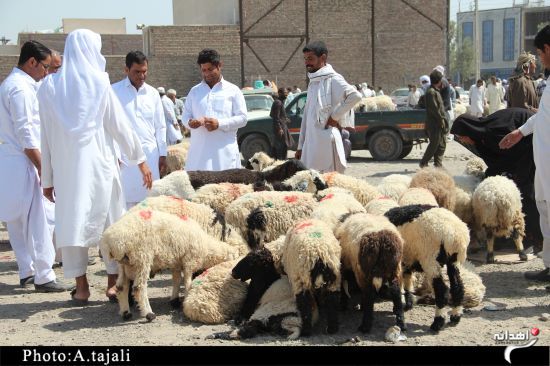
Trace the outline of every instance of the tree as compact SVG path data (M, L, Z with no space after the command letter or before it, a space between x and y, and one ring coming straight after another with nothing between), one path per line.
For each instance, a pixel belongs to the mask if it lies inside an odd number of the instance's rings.
M475 66L474 49L471 37L463 38L459 28L453 20L449 24L449 34L448 38L450 63L451 75L460 75L457 79L457 83L462 84L466 81L472 79L475 75Z

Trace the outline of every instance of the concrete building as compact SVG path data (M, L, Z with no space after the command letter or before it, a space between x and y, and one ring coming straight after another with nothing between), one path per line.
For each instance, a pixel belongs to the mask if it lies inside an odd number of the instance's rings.
M478 12L478 21L480 33L478 38L480 43L478 49L480 53L480 73L482 77L486 78L492 75L502 78L507 78L513 75L518 55L525 50L537 54L533 42L535 36L541 24L550 23L550 7L539 7L517 6L508 8L485 10ZM459 32L458 44L461 45L465 38L470 38L473 42L475 31L474 11L457 13L457 25Z
M126 34L126 18L118 19L105 19L63 18L62 20L63 28L63 32L67 34L74 30L83 28L91 30L97 33L104 34Z
M239 9L238 0L172 0L173 16L173 24L176 25L237 25L239 21Z

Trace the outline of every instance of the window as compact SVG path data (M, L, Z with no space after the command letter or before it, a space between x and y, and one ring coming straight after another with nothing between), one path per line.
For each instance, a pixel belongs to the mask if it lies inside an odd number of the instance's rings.
M473 22L463 22L462 25L462 40L469 38L473 41Z
M493 20L485 20L482 24L482 62L489 62L493 61Z
M306 97L305 95L296 100L296 103L293 104L290 109L290 114L296 115L298 116L302 115L305 105L306 101Z
M504 19L503 28L503 61L511 61L515 59L515 51L514 47L515 39L514 40L515 34L515 18L511 18L507 19Z

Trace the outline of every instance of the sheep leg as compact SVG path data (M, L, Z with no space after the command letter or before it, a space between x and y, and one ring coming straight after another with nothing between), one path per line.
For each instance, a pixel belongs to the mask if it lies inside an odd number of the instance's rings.
M399 282L397 279L394 279L390 285L389 289L391 298L393 303L393 312L396 317L396 325L403 331L407 330L406 326L404 322L404 309Z
M239 338L241 339L252 338L256 336L260 331L262 329L263 325L259 320L251 320L253 321L246 322L237 332Z
M186 270L184 270L183 273L183 285L184 283L183 298L185 299L189 290L191 286L192 278L192 271L190 272Z
M413 306L413 294L412 296L413 288L412 273L410 269L406 269L403 274L403 281L405 302L404 311L412 310Z
M492 232L493 231L487 230L487 252L486 263L489 264L495 263L494 254L494 236Z
M119 263L118 266L118 271L119 275L116 282L117 296L118 301L119 305L119 313L125 321L131 318L132 314L130 311L128 297L130 285L130 281L128 277L125 272L125 266Z
M512 233L512 239L513 239L521 261L527 261L528 259L527 255L524 250L523 243L523 236L519 234L521 233L515 227Z
M252 280L247 292L246 298L238 315L239 316L235 319L237 324L243 321L248 320L253 313L260 299L263 294L264 288L258 288L260 287L254 284L258 283Z
M170 300L170 305L175 309L179 308L181 306L181 302L179 298L179 291L182 278L181 277L181 272L179 269L175 269L173 270L172 271L172 294Z
M363 315L362 322L358 330L364 333L369 333L372 327L373 320L373 316L375 297L376 291L371 279L369 279L366 285L362 287L362 301L361 306L363 311Z
M326 307L327 325L327 334L333 334L339 331L338 309L338 305L340 297L340 291L331 291L326 295L325 300Z
M464 287L463 282L461 278L459 269L456 265L456 262L452 263L448 262L447 265L447 273L449 278L452 310L451 312L450 321L451 325L457 325L461 319L462 311L462 303L464 296ZM456 253L454 256L456 259Z
M296 295L296 303L302 319L302 325L301 336L310 336L312 329L312 318L313 302L313 298L312 294L310 290L304 290Z
M437 277L433 278L432 285L434 290L436 307L436 312L435 317L430 329L435 332L439 332L444 325L445 324L445 320L443 315L443 311L446 304L446 296L447 288L440 274Z
M138 304L141 316L145 316L148 321L152 321L156 316L153 312L150 305L147 292L147 282L150 272L150 268L141 268L136 272L136 276L134 282L134 296Z

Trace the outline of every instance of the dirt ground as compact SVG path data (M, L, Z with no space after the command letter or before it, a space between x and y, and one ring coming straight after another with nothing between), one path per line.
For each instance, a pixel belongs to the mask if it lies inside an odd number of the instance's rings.
M389 345L384 340L385 331L394 324L391 302L383 301L375 304L375 320L372 332L365 336L356 330L360 323L361 312L351 309L340 313L341 329L336 335L326 335L322 319L315 328L313 336L292 341L269 335L262 336L246 342L204 339L208 334L231 329L230 325L204 325L186 320L180 310L172 310L168 302L171 289L170 275L162 274L149 281L149 293L152 307L158 317L149 324L134 311L134 318L125 322L118 316L118 305L108 302L105 296L106 273L95 248L91 252L98 261L88 269L92 293L89 305L85 307L73 307L68 303L69 293L34 293L33 288L25 289L20 288L16 262L3 223L0 229L0 321L2 328L0 335L0 345L101 345L105 346L152 345L326 345ZM547 284L527 281L523 277L523 271L543 269L541 259L536 258L524 263L485 265L479 262L473 262L487 289L484 304L467 311L457 327L446 327L437 335L431 333L429 328L434 315L434 306L417 306L405 314L408 327L407 339L396 344L400 345L495 345L494 334L507 331L511 333L525 332L537 327L540 331L537 345L550 345L550 322L539 319L543 313L550 313L550 293L545 290ZM347 174L366 179L376 184L385 176L393 173L412 174L417 170L418 164L426 145L421 148L415 148L407 158L401 161L385 163L374 162L366 151L354 151ZM471 153L455 142L450 142L443 165L454 174L461 174ZM491 303L506 306L505 310L497 311L483 310L484 306ZM57 268L56 273L62 278L62 269Z

